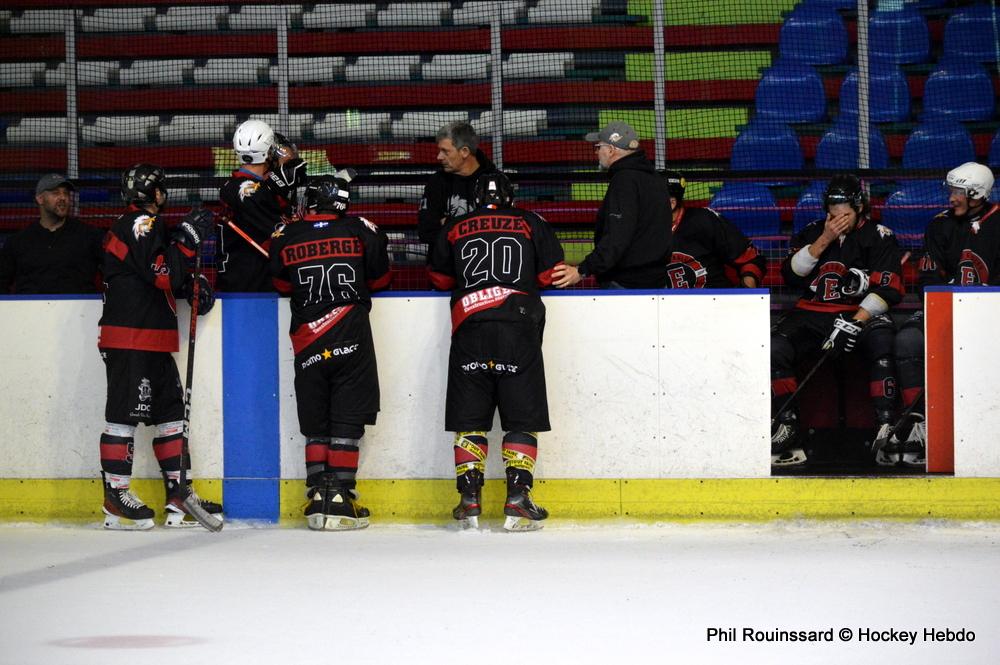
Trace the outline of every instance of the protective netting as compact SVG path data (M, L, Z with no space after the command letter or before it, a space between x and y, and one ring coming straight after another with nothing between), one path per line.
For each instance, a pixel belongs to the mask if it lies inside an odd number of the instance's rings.
M945 171L967 160L1000 165L996 97L1000 26L995 2L796 0L559 0L426 0L284 4L214 4L182 0L135 3L87 0L69 9L34 0L11 3L0 15L0 229L10 231L34 219L33 184L40 174L57 170L78 179L80 217L106 225L120 210L117 187L121 169L143 160L167 168L174 214L195 201L216 202L221 182L237 164L230 142L235 126L249 118L263 119L298 143L313 175L349 165L358 170L355 211L388 228L402 276L396 288L424 288L424 247L416 239L416 209L426 177L436 166L435 132L448 120L469 120L483 139L483 150L516 180L519 200L557 225L571 260L589 252L593 219L604 190L592 147L582 136L617 118L632 123L658 168L678 169L688 175L688 202L712 205L738 223L775 262L782 255L792 232L819 215L819 193L830 173L849 170L867 176L876 216L894 228L909 247L918 245L927 220L945 203L940 183ZM779 288L777 270L770 270L767 284Z

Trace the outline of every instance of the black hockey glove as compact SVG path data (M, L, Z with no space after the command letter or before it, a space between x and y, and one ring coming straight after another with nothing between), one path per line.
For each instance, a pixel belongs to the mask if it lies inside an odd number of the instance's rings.
M269 173L270 180L272 185L280 194L285 195L289 192L305 182L306 178L306 170L307 162L300 158L296 157L276 166Z
M835 353L849 353L854 350L861 332L863 328L861 323L849 317L846 314L842 313L835 319L830 333L823 345L823 350L828 350L833 349Z
M841 294L846 297L859 297L865 295L869 288L869 275L864 271L857 268L852 268L840 277L838 287Z
M195 251L199 246L212 232L214 215L209 209L198 208L193 210L183 219L178 227L176 240Z
M207 278L203 275L198 275L199 291L198 315L204 315L208 313L214 305L215 299L214 292ZM189 275L184 283L182 291L183 297L188 301L189 305L193 305L193 290L195 279L193 275Z

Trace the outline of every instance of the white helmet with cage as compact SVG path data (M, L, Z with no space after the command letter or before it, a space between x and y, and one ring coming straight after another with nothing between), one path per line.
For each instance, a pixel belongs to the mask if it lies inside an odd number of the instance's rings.
M273 129L266 123L259 120L247 120L237 128L233 138L233 147L242 164L260 164L266 162L275 139Z
M985 200L989 199L994 182L994 177L990 167L974 162L968 162L948 172L945 182L945 187L964 190L965 194L970 198Z

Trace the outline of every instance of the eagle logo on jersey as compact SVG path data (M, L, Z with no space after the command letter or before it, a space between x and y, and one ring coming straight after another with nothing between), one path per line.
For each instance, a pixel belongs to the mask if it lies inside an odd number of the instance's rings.
M271 235L272 239L278 238L283 236L286 223L279 223L275 228L275 229Z
M876 228L882 238L890 237L894 235L891 229L881 224L877 224Z
M370 230L374 233L378 233L378 226L373 223L367 219L363 217L358 217L366 226Z
M704 288L707 281L707 269L696 259L691 255L680 252L672 252L671 261L667 267L667 271L671 286L673 289Z
M152 230L155 220L155 216L141 215L133 221L133 233L136 240L137 240L146 235Z
M260 183L255 181L247 180L240 184L238 193L241 201L250 197L260 188Z

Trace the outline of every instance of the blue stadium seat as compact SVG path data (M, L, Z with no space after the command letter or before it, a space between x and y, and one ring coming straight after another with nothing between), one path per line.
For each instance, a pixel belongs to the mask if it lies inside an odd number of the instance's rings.
M779 35L779 50L782 58L817 64L836 64L845 61L847 56L848 39L847 30L842 19L835 9L826 6L805 4L798 7L790 13L781 27Z
M919 63L926 62L929 56L930 40L928 24L921 13L912 5L905 5L901 10L885 11L878 10L873 13L869 22L869 34L870 56L874 60L896 63Z
M986 3L965 8L953 14L946 24L944 34L944 58L955 57L980 62L996 62L998 46L995 40L995 26L1000 24L1000 9Z
M910 92L907 79L898 66L885 64L871 68L869 79L869 117L872 122L899 122L908 120L910 115ZM856 69L850 72L843 82L840 89L840 116L856 116L858 112L858 73Z
M794 170L802 168L804 161L800 145L796 136L784 123L757 120L746 127L739 135L734 144L731 157L731 168L735 170Z
M971 137L962 125L947 119L939 118L923 122L911 135L904 147L903 168L933 168L950 169L963 163L975 160L975 150Z
M836 9L854 9L857 5L856 0L804 0L801 4L808 6L813 6L826 7Z
M823 203L823 194L827 185L827 181L814 181L807 187L798 200L793 215L793 232L798 233L808 224L824 216Z
M926 116L944 115L954 119L972 121L993 119L995 104L995 95L992 80L983 67L973 62L961 62L950 60L941 64L929 77L924 89L923 107Z
M826 100L822 79L812 66L806 63L780 60L765 71L756 90L755 101L756 112L758 116L789 122L818 122L826 115Z
M829 169L852 170L858 168L859 148L858 134L855 116L846 118L836 124L824 134L818 145L815 161L816 168ZM869 133L869 168L887 168L889 164L888 148L881 133L877 128L871 127Z
M992 140L988 159L988 164L992 167L1000 167L1000 132L999 130Z
M904 235L917 236L909 238L901 237L899 242L907 247L920 246L920 239L931 219L939 212L947 207L947 197L940 180L921 180L919 181L904 181L898 190L887 199L882 210L882 223L894 231L899 236Z
M773 196L767 187L759 183L739 182L728 182L719 190L711 200L709 206L732 222L746 235L777 235L780 229L780 212Z

